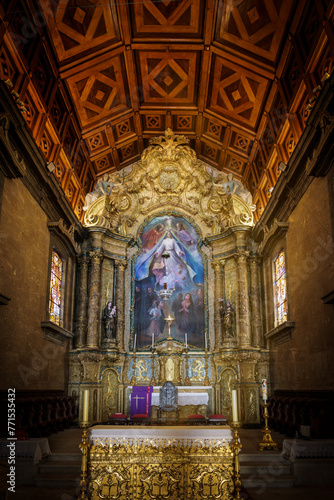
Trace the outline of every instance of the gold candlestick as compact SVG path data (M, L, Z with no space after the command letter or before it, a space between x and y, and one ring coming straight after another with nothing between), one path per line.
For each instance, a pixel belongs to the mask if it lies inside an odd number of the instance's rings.
M135 386L136 384L135 372L136 364L136 349L134 349L133 354L133 362L132 373L132 377L130 381L130 385Z
M151 351L152 349L152 376L150 382L150 386L155 386L156 384L156 380L154 375L155 371L155 360L154 356L155 350L152 346Z
M164 318L165 320L168 324L168 335L167 340L172 340L170 328L171 328L171 324L175 321L175 318L169 314L168 316Z
M188 356L188 348L186 348L185 351L185 368L186 376L184 381L184 385L189 386L191 385L191 382L189 377L189 373Z
M273 441L272 437L271 436L271 431L268 426L268 419L269 415L267 410L268 404L269 403L261 403L261 406L263 406L264 410L263 416L265 421L265 426L263 430L262 429L263 434L263 438L262 440L258 445L259 450L262 451L265 449L272 449L276 451L279 451L279 447L277 443Z
M205 386L209 386L210 385L210 381L208 375L208 355L207 348L205 348L205 375L204 384Z
M232 448L234 452L234 493L233 500L242 500L242 497L240 496L241 484L240 466L239 457L239 453L242 447L239 439L238 430L242 426L242 422L234 421L229 424L233 431L233 437Z
M79 446L81 450L82 454L81 477L80 483L81 489L81 493L80 500L88 500L88 491L87 493L88 485L87 477L88 475L88 458L89 450L90 446L88 440L88 423L83 423L82 441Z

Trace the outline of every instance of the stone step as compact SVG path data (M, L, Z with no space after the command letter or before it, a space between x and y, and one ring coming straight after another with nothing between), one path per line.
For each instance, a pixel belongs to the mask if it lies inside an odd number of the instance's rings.
M53 474L48 474L42 473L44 474L36 474L34 478L36 486L42 488L76 488L80 483L80 474L69 473Z
M78 453L65 454L63 453L53 453L47 457L47 462L55 461L58 462L69 462L73 461L77 462L81 462L82 458L82 454L80 452Z
M240 470L241 474L252 474L263 475L278 476L290 474L293 472L291 463L284 464L277 462L257 462L244 462L240 464Z
M68 473L81 474L81 462L77 461L51 461L49 462L41 463L39 466L39 474L47 474L51 473L53 474Z
M249 462L253 461L258 462L266 462L270 463L277 462L288 462L284 459L283 459L279 453L273 454L275 453L269 453L263 452L263 454L258 453L256 454L245 454L241 452L239 455L239 459L240 463L245 462Z
M241 475L241 479L242 485L246 488L253 488L260 491L261 489L274 488L293 488L295 485L295 479L292 474L282 475L274 475L266 474L262 475L256 474L252 474L248 475Z

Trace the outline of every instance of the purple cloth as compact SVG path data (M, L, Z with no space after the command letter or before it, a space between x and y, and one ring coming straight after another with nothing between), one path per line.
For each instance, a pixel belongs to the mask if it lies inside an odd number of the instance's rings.
M150 416L152 395L153 391L153 386L133 386L133 390L131 396L130 417L137 414L145 415L148 417Z

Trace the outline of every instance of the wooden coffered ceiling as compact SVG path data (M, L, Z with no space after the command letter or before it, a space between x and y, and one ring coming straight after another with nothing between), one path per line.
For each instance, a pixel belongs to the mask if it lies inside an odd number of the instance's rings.
M97 178L137 161L150 138L161 134L168 127L189 137L190 143L201 160L241 179L252 192L258 215L263 211L280 172L277 165L282 161L287 162L302 132L312 105L308 102L325 73L331 73L334 55L333 0L134 0L130 2L109 0L9 0L0 6L1 26L0 77L11 80L22 104L21 109L34 138L48 161L53 161L56 166L55 174L80 220L85 194L92 189Z

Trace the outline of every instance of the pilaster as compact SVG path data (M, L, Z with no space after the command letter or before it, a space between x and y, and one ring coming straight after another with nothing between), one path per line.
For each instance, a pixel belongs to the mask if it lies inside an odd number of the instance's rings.
M248 252L244 251L239 251L236 255L238 265L237 269L238 273L238 297L239 333L239 346L243 348L252 346L251 345L250 312L249 305L248 285L247 264L247 260Z
M260 296L259 281L259 263L260 261L258 257L250 257L250 293L251 309L252 313L251 318L252 342L253 346L258 348L262 346L263 344L261 326Z
M98 340L99 328L101 320L100 316L101 308L101 267L103 256L103 254L100 250L90 252L91 265L89 297L88 316L87 348L98 348Z
M127 263L125 260L115 260L116 270L116 294L115 298L116 302L117 317L117 321L116 338L119 350L124 352L124 292L125 274L125 270Z
M214 329L215 335L214 350L219 350L221 343L221 335L220 312L220 304L219 299L223 297L223 276L225 260L218 260L211 263L214 270L215 285L214 308Z
M87 290L88 286L88 272L89 260L87 256L82 256L78 259L79 275L78 305L77 331L76 332L76 347L81 348L85 346L85 340L87 332L87 316L88 294Z

